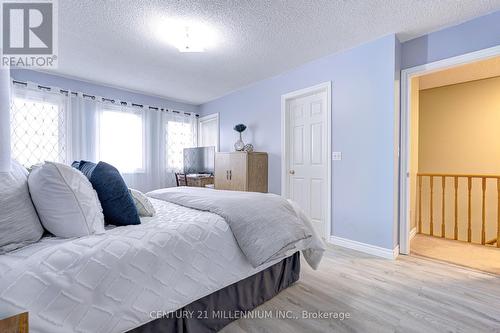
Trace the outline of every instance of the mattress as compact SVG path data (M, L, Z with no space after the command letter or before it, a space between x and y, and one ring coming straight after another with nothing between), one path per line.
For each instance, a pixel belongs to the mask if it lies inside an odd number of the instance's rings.
M173 311L213 292L254 274L278 262L281 258L253 269L239 248L229 227L222 217L212 213L194 210L163 201L151 199L157 213L154 217L141 219L142 225L111 228L104 234L72 239L63 239L52 237L43 238L40 242L0 256L0 317L5 317L29 310L30 332L123 332L144 324L154 319L152 311Z

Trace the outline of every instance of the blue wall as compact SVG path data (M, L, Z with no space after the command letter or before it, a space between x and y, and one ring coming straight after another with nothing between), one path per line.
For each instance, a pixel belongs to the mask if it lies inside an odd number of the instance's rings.
M112 98L206 114L218 112L220 116L220 142L222 151L230 151L237 136L231 127L240 122L247 124L248 129L244 134L244 141L253 143L257 150L269 152L269 179L271 192L279 193L281 186L281 141L280 99L282 94L327 81L332 81L332 151L342 151L344 160L332 162L332 235L391 249L398 243L398 224L394 222L397 215L397 174L398 166L395 149L399 135L395 130L399 112L399 77L401 68L407 68L494 46L500 45L500 11L400 44L393 34L351 49L310 62L283 74L258 82L240 90L200 106L191 105L48 74L25 70L12 70L11 76L22 81L30 81Z
M500 44L500 10L491 14L474 19L459 25L448 28L405 42L402 46L402 69L416 66L483 49L495 46Z
M258 82L246 88L205 104L201 105L201 114L220 113L220 135L221 151L230 151L237 136L231 128L238 123L245 123L249 128L244 141L252 142L257 150L269 152L270 192L280 193L281 183L281 134L280 106L282 94L332 80L332 151L342 151L343 161L332 161L332 223L333 235L391 249L395 246L394 227L394 178L396 174L394 159L394 145L397 138L394 132L397 109L395 105L395 83L398 64L396 60L396 49L399 43L393 34L347 51L324 57L278 76Z
M334 161L332 165L333 196L332 201L332 235L391 249L398 243L398 223L394 223L397 213L397 174L398 166L396 146L400 134L395 131L399 116L399 86L400 70L490 47L500 45L500 11L494 13L399 44L395 36L388 36L346 51L313 61L288 72L256 83L245 88L202 105L200 110L203 115L218 112L220 116L220 139L222 151L232 150L232 144L237 138L232 128L234 124L242 122L249 126L244 141L253 143L258 150L270 153L269 178L271 192L279 193L281 188L280 99L282 94L326 81L332 81L332 151L342 151L343 161Z
M166 99L128 91L97 84L86 82L46 73L23 69L11 69L11 77L16 80L23 81L30 81L42 85L55 86L63 89L67 89L108 98L141 104L169 108L181 111L192 112L199 113L199 107L195 105L173 101Z

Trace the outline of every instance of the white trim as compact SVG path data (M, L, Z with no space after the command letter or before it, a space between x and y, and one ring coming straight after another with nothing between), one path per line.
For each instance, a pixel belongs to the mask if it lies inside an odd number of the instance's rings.
M326 90L327 96L327 190L327 214L325 224L325 232L324 236L326 240L330 239L332 227L332 168L331 147L332 135L331 131L332 121L332 110L331 93L332 85L330 80L310 87L288 93L281 96L281 179L281 194L283 197L286 193L287 173L287 159L288 153L286 136L287 138L288 133L286 133L286 102L287 100L318 91L318 92Z
M365 243L355 241L335 236L330 236L329 242L335 245L347 248L365 253L384 258L389 259L394 259L398 257L399 251L399 246L396 246L393 250Z
M415 227L412 229L411 229L409 237L410 241L416 236L417 232L417 228Z
M399 124L401 136L400 171L399 210L400 214L399 218L400 230L399 240L400 244L400 253L405 254L409 254L410 248L410 218L409 209L410 205L409 184L410 146L409 133L411 126L410 122L411 84L411 79L415 77L445 69L462 65L494 57L500 55L500 45L497 46L465 54L410 68L402 70L401 75L401 115Z
M199 146L200 128L202 122L211 120L216 119L217 123L217 141L215 149L216 152L219 152L220 142L220 128L219 113L214 113L204 116L200 116L198 119L198 128L197 135L198 133L197 140L197 146Z

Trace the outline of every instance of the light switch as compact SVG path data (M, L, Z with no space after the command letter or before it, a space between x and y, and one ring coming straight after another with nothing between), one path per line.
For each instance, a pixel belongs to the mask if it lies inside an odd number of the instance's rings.
M343 160L342 159L342 153L340 152L332 152L332 160L337 161Z

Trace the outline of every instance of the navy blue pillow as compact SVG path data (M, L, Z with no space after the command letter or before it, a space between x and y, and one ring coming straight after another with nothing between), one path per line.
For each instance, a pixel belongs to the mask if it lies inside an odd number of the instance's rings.
M97 165L95 163L87 161L81 160L83 161L75 161L72 163L72 167L77 169L80 171L90 180L92 173L94 169Z
M89 180L97 193L103 209L104 218L106 223L120 226L141 224L137 209L126 185L118 170L111 165L104 162L94 163L86 161L75 162L71 165L81 171Z

